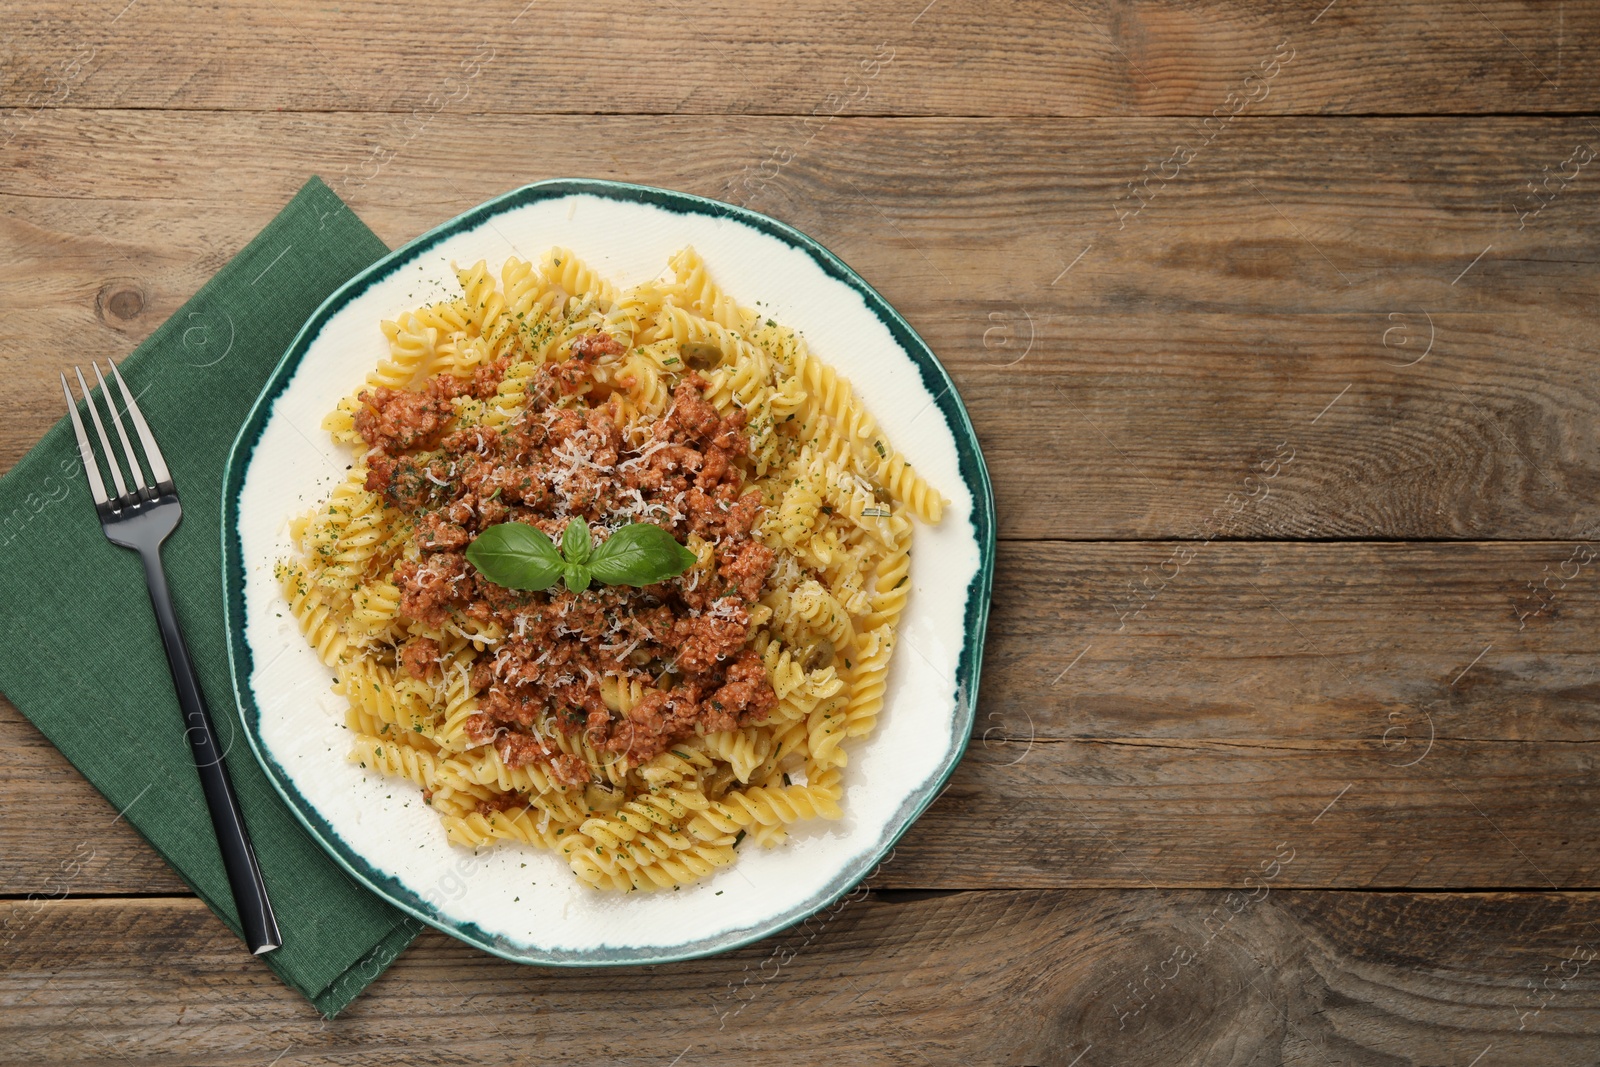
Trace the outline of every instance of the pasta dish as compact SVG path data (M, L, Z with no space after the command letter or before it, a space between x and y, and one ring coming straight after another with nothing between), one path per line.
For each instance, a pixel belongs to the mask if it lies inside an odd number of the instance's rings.
M413 781L453 842L474 849L515 841L557 852L583 883L614 890L677 888L733 863L740 845L778 846L798 821L840 818L848 740L874 729L908 589L913 520L937 524L946 502L889 443L844 379L811 353L801 335L733 301L686 247L657 279L621 291L562 248L536 263L510 258L495 277L483 262L456 272L463 294L382 322L389 354L323 423L334 439L354 449L349 474L317 509L290 522L295 551L276 571L292 613L347 700L352 759L372 772Z

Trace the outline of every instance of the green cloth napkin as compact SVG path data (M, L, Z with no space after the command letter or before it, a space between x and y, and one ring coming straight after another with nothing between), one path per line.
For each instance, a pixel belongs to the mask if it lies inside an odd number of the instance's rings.
M389 250L321 181L313 178L263 231L120 366L156 436L181 495L185 515L162 553L176 607L227 754L226 759L283 933L284 946L261 959L329 1018L338 1013L412 941L421 926L352 881L306 834L274 791L247 745L232 694L223 622L219 522L223 466L239 428L262 386L305 320L336 287ZM95 516L69 423L64 416L0 484L0 689L114 805L236 935L240 926L184 731L138 557L106 542ZM63 364L89 361L94 352L62 352Z

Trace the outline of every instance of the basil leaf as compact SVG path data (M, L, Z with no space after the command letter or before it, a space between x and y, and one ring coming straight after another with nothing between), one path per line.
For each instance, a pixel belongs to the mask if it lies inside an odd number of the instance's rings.
M493 583L510 589L544 591L560 580L573 592L585 591L593 581L616 585L646 586L681 574L697 561L696 554L679 544L666 530L649 523L633 523L618 529L597 550L586 522L575 518L563 529L561 550L537 527L512 521L487 528L466 549L466 558L484 578Z
M697 561L696 554L678 543L667 531L650 523L633 523L616 530L594 553L587 565L595 578L604 583L616 585L646 586L681 574Z
M591 581L591 573L590 568L584 565L575 563L567 563L563 571L563 579L568 589L574 593L581 592L588 588Z
M562 539L562 554L568 563L581 565L589 562L593 549L592 539L589 527L583 519L575 517L570 519L563 532Z
M536 527L521 523L509 522L491 526L480 533L466 549L465 558L489 582L511 589L540 591L549 588L562 574L564 563L550 538Z

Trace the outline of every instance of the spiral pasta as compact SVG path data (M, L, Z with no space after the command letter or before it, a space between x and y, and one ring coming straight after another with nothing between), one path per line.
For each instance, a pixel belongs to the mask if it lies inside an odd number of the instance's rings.
M304 567L294 563L279 563L277 577L289 607L301 630L323 663L331 667L342 662L349 646L346 623L328 602L312 576Z
M366 377L367 387L404 388L428 369L436 355L440 331L437 327L424 324L416 314L404 316L404 323L386 320L380 325L389 342L389 357L383 361ZM322 425L340 444L354 445L360 441L354 429L354 416L361 406L358 393L353 393L340 401L333 412L324 418Z
M711 278L705 263L692 247L685 247L668 260L674 275L675 291L685 305L702 317L730 330L749 331L755 323L756 313L752 310L741 307L719 288Z
M890 444L845 379L811 353L801 336L735 302L692 248L673 255L663 276L623 290L567 249L554 248L535 262L512 257L495 272L484 260L455 269L462 294L383 321L388 355L323 423L335 439L356 447L351 469L320 507L289 524L297 552L276 571L290 613L334 677L353 739L349 758L370 773L414 782L452 843L471 849L523 845L557 854L585 886L624 892L679 887L734 864L739 848L782 846L795 824L842 817L849 740L871 733L884 705L897 628L910 592L911 521L938 522L946 502ZM734 589L758 581L734 646L752 671L717 693L760 682L771 692L759 718L697 725L638 752L609 745L592 724L638 724L645 735L682 694L680 669L618 623L593 622L607 668L539 666L558 681L567 704L507 714L496 686L506 673L534 669L521 614L429 609L417 591L467 580L459 569L420 579L451 527L386 495L394 459L369 443L373 428L382 397L406 392L432 436L416 443L409 476L423 496L459 477L458 465L480 463L484 441L507 439L532 449L558 428L571 435L574 415L605 431L556 453L570 464L539 489L508 466L487 474L498 488L455 503L450 524L472 523L570 488L582 470L620 472L672 446L650 430L672 416L686 382L696 385L729 444L714 462L737 466L754 502L748 538L773 564L752 575L742 549L699 527L682 538L694 559L678 580L707 618L728 622ZM635 484L619 503L642 521L680 522L686 497L644 499ZM447 455L436 443L449 434L468 451Z

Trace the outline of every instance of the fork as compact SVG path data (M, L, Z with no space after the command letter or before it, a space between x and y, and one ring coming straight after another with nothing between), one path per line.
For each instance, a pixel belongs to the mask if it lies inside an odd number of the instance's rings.
M113 544L136 551L140 556L186 730L248 947L257 956L281 947L280 934L259 867L225 764L210 713L177 619L161 561L160 547L181 520L182 511L176 488L153 434L116 366L107 359L151 473L148 483L97 361L93 364L101 395L125 454L133 488L128 485L90 391L79 368L75 372L117 493L108 497L96 458L65 374L61 379L80 453L103 532Z

